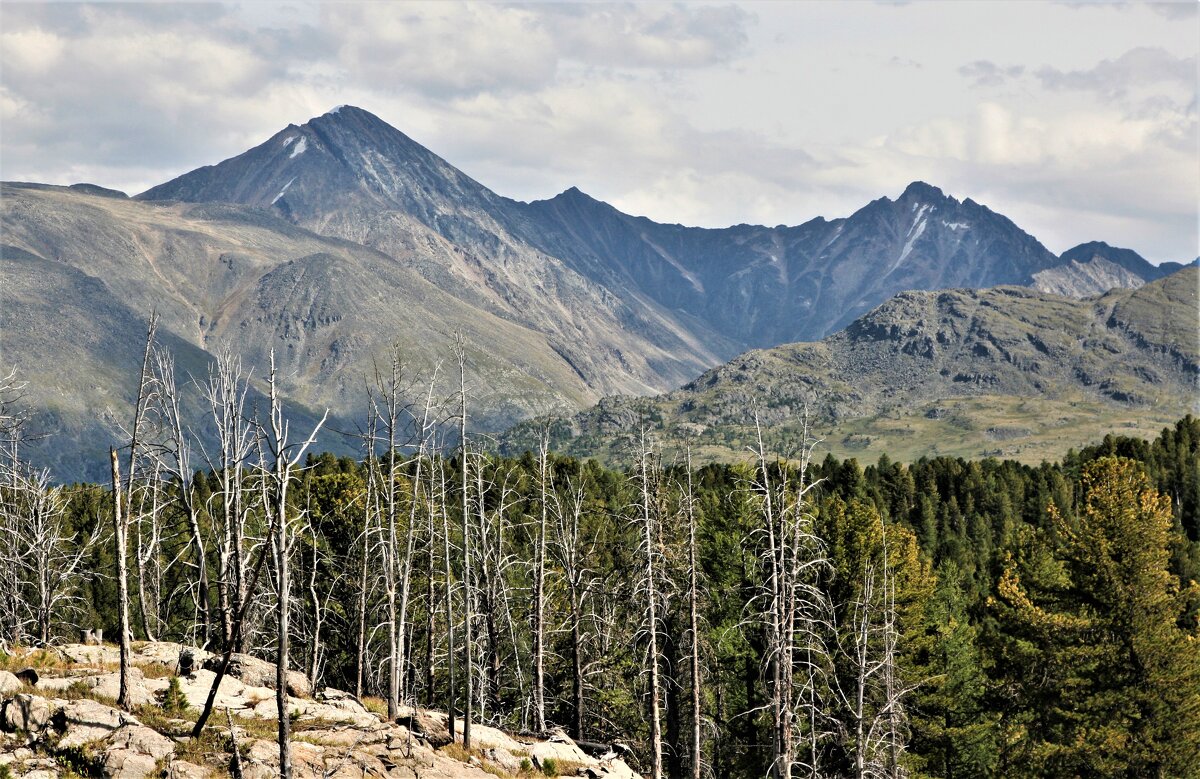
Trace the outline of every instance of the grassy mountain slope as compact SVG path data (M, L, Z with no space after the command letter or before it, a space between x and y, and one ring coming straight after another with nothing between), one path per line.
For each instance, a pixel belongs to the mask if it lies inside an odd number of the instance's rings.
M655 399L605 398L593 409L552 425L555 446L573 454L619 458L622 437L645 418L659 428L690 433L704 457L737 456L751 442L755 415L778 443L797 435L807 407L817 432L835 455L873 458L886 451L892 458L912 460L924 455L1001 456L1037 462L1115 430L1144 435L1197 408L1199 271L1191 267L1135 290L1116 290L1095 298L1076 300L1013 287L902 293L824 341L750 351L675 391ZM506 444L510 451L528 447L536 438L539 421L512 430Z
M426 368L448 356L452 332L460 329L467 337L476 420L490 430L551 409L576 409L598 396L542 334L466 305L384 254L348 242L321 237L266 213L227 205L148 204L53 187L5 185L2 193L4 286L0 290L0 363L17 365L29 383L25 398L40 413L34 428L60 434L48 459L61 478L94 477L105 462L92 456L108 444L131 407L147 314L154 308L162 317L159 340L177 354L180 371L202 377L213 350L229 342L259 378L264 377L270 348L275 348L288 404L300 414L319 414L326 406L346 420L363 408L364 377L395 340L415 363Z

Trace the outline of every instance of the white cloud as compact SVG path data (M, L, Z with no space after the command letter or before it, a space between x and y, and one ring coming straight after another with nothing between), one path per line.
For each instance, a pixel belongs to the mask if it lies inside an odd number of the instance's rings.
M86 180L135 192L192 168L231 156L338 103L351 103L373 111L501 194L524 199L549 196L571 185L654 219L716 226L744 222L796 224L817 215L838 216L918 178L991 204L1057 249L1091 238L1129 245L1156 259L1178 259L1196 249L1195 204L1200 197L1196 95L1197 18L1178 9L1134 4L1118 11L999 2L859 6L815 0L805 3L690 4L304 3L226 5L0 4L1 117L0 176L63 183Z

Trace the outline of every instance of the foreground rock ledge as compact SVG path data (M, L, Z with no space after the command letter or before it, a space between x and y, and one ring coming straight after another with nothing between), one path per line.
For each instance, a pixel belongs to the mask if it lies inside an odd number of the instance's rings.
M58 649L63 664L39 670L39 679L33 688L0 671L0 769L15 777L38 779L82 774L127 779L154 777L185 779L229 776L232 757L231 740L237 743L244 779L267 779L279 775L278 749L274 740L277 711L274 689L253 682L266 681L261 659L241 655L237 669L243 678L225 677L219 687L214 714L200 744L186 738L216 675L203 668L179 679L179 687L190 708L171 717L160 706L182 646L166 642L135 644L130 685L131 713L112 706L118 687L115 647L72 644ZM521 738L484 725L472 724L473 751L463 763L461 748L438 749L451 741L443 712L405 709L395 724L385 721L348 693L328 688L311 696L301 674L292 674L289 684L288 706L293 715L293 773L299 779L420 776L424 779L476 779L520 775L521 767L555 761L563 774L609 779L641 779L617 756L591 757L560 730L543 739ZM193 649L198 665L211 656Z

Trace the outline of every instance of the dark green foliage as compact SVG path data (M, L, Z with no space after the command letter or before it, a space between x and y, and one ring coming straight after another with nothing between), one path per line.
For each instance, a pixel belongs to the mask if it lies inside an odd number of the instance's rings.
M863 561L877 559L885 530L897 570L901 672L916 688L907 701L908 756L902 760L913 777L1083 776L1188 776L1196 753L1200 585L1200 421L1188 416L1150 442L1112 436L1053 465L935 457L904 465L883 457L873 465L827 457L813 465L817 524L836 572L824 585L840 609L857 598ZM704 668L705 762L716 777L765 776L771 756L765 628L754 616L763 575L758 536L761 521L747 487L755 473L748 465L708 465L694 473ZM592 585L580 649L585 669L585 738L624 741L646 755L642 619L636 585L636 530L628 521L632 497L626 475L591 462L552 456L553 489L562 500L573 490L583 491L582 533ZM290 495L308 519L297 549L296 621L301 634L311 627L310 579L329 608L322 630L322 683L353 690L366 470L355 460L323 455L310 458ZM504 570L513 622L477 646L477 661L498 653L498 689L488 692L487 721L519 730L529 686L531 561L538 507L535 457L487 459L484 504L488 512L506 511L505 549L515 563ZM667 765L677 773L689 764L685 530L677 514L680 469L668 467L661 497L668 519L662 527ZM429 566L428 506L417 504L408 686L419 701L439 700L445 685L445 617L439 595L429 604L425 592L442 587L439 536ZM547 589L553 622L547 653L547 717L560 726L572 722L572 640L566 583L552 570ZM186 593L195 571L180 564L167 569L160 638L190 641L196 605ZM84 585L75 622L88 628L113 626L114 582L95 576ZM104 521L109 504L103 488L71 487L67 521L83 538ZM182 516L173 505L165 517L166 556L194 563ZM199 474L194 488L205 534L221 509L218 485L210 474ZM91 570L112 571L110 544L92 550ZM830 764L847 765L852 755L832 738L827 745ZM405 476L399 514L406 528L413 494ZM378 608L377 570L368 569L369 607ZM381 678L368 672L366 693L379 694ZM370 635L372 658L379 663L382 636ZM455 485L458 461L449 460L445 479ZM296 667L305 670L311 659L300 649ZM452 492L445 505L453 518L458 497Z

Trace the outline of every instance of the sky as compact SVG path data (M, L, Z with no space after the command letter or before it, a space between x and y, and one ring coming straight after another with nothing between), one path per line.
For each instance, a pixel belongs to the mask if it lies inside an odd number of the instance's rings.
M689 225L798 224L817 216L841 217L918 179L1002 212L1057 253L1091 239L1134 249L1152 261L1188 261L1199 253L1200 139L1197 99L1200 20L1194 0L1164 4L992 0L715 3L468 3L444 2L159 4L6 2L0 5L0 179L65 184L85 181L133 193L256 146L289 123L300 124L338 104L355 104L380 116L489 188L519 200L543 199L574 186L627 212Z

